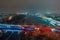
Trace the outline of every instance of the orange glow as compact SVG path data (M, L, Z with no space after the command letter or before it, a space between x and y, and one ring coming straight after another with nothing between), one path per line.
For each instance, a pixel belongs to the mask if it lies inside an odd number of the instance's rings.
M7 19L10 20L12 19L12 16L11 16Z
M0 32L2 32L1 29Z

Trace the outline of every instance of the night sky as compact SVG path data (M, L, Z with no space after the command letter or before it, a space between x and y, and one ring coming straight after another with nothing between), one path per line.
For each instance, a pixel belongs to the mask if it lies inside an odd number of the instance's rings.
M60 0L0 0L0 12L13 12L14 13L19 12L28 11L34 9L32 10L37 11L38 10L40 12L47 12L47 11L56 13L60 13Z

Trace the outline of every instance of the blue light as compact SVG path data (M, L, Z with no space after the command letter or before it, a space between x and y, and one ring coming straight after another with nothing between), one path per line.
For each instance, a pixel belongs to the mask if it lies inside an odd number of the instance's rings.
M22 30L5 30L8 32L22 32Z
M13 28L22 29L22 26L18 26L14 25L16 26L11 26L11 28Z
M6 28L6 26L2 24L0 24L0 28Z
M34 28L26 28L23 30L37 30Z
M52 28L51 31L54 32L60 32L60 29L58 29Z
M52 21L50 21L50 24L54 26L55 26L56 22Z
M60 32L60 30L55 30L55 32Z
M60 23L55 24L58 26L60 26Z

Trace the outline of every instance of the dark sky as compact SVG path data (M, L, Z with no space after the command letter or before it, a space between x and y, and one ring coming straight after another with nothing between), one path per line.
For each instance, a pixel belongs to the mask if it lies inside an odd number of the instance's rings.
M27 9L27 11L30 10L35 10L36 11L37 10L43 12L47 12L48 11L58 13L60 13L60 0L0 0L0 12L15 12L13 13L18 12L26 11Z

